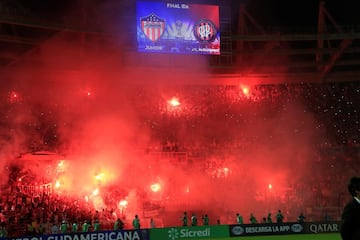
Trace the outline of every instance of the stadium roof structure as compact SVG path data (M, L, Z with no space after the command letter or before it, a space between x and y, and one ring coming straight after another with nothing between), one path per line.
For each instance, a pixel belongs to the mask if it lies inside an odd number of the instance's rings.
M234 84L243 79L247 79L254 83L263 84L309 82L331 82L360 81L360 26L355 23L349 26L339 25L336 20L327 9L324 1L320 2L318 8L318 21L316 25L301 29L292 27L264 27L256 21L255 13L250 14L245 5L239 5L235 15L232 12L234 8L229 1L218 1L220 6L221 50L221 56L200 56L206 59L209 68L203 74L210 73L213 84ZM134 1L104 1L103 9L111 9L113 13L100 17L88 3L97 1L81 1L77 2L80 11L72 12L66 15L59 11L39 14L32 8L24 6L24 1L3 1L0 5L0 74L9 78L16 72L19 65L29 63L34 67L41 67L43 59L39 57L39 47L56 39L68 39L72 42L77 42L81 50L85 51L89 48L108 46L118 47L119 32L115 32L114 27L104 27L103 23L116 14L114 9L128 9L119 11L118 21L124 23L121 27L123 35L121 43L130 43L121 45L121 63L128 69L148 68L152 71L166 71L170 68L185 74L191 70L191 63L187 65L187 59L201 57L187 56L158 56L165 61L155 63L146 60L146 57L140 59L135 47L135 41L132 36L135 31L132 27L135 15ZM61 67L57 71L78 71L76 65Z

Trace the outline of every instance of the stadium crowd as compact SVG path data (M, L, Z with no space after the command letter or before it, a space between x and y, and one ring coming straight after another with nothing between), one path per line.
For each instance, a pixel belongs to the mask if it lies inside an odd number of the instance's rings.
M271 144L274 133L264 134L248 131L256 123L272 126L275 119L284 125L282 115L294 115L290 128L276 128L278 135L290 135L290 138L300 138L308 132L313 132L311 154L313 158L311 167L301 181L297 178L287 180L291 190L277 199L284 211L288 221L296 219L301 209L316 207L322 208L321 215L331 214L323 209L335 207L331 217L338 220L341 207L346 203L344 186L349 176L356 175L360 167L358 160L360 152L360 82L346 82L348 83L260 85L251 87L247 90L238 86L176 86L171 91L181 104L172 104L155 89L137 86L129 93L129 103L140 120L139 128L151 132L151 138L147 146L142 146L145 154L155 152L186 153L188 164L200 160L207 163L204 168L212 169L221 164L224 156L233 154L242 149L247 149L263 144ZM26 195L20 192L14 179L10 177L8 182L2 182L1 190L0 211L1 227L7 229L9 236L32 234L52 233L54 224L60 228L61 222L82 224L87 220L92 226L96 221L100 221L102 229L112 229L117 217L116 210L111 208L97 211L85 200L51 194ZM13 133L21 129L27 136L20 149L24 152L41 150L66 151L67 143L58 131L58 126L76 124L77 115L65 122L58 122L57 118L60 112L67 107L59 102L44 102L33 104L30 96L16 99L8 92L1 97L8 100L0 106L0 114L5 117L0 120L0 140L3 146L16 142ZM31 118L16 119L17 114L25 109L32 114ZM313 214L313 220L319 220L320 215ZM125 228L132 228L131 223L125 222ZM306 215L312 215L314 211L309 211ZM307 120L301 116L311 116Z

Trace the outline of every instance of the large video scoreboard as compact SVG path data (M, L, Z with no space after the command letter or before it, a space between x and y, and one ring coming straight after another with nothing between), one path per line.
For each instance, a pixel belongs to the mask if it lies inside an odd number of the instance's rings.
M136 6L137 14L137 48L139 52L177 53L184 54L201 54L220 55L220 40L219 17L219 6L215 5L195 4L182 3L160 2L138 1Z

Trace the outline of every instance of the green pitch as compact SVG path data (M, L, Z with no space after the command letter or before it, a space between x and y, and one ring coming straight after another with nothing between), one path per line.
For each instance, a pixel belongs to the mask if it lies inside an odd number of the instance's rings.
M265 236L261 236L241 237L223 238L219 239L211 239L214 240L264 240L341 240L340 234L338 233L333 233L331 234L309 234L289 235L281 235Z

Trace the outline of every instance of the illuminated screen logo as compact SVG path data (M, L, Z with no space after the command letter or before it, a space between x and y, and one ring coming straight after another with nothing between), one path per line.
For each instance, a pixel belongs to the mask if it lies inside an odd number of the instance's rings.
M141 28L146 37L153 42L156 42L161 37L164 32L165 28L165 20L160 18L156 15L152 13L152 14L149 15L145 17L141 18Z
M209 20L203 19L204 20L200 20L194 27L194 35L196 39L200 42L212 42L214 41L216 37L217 31L214 24Z

